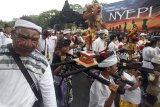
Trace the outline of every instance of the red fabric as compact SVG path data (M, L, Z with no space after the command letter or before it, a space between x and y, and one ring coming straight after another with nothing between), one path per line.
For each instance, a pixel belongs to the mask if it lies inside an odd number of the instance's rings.
M145 45L140 45L139 48L141 50L143 50L144 46Z
M122 49L123 47L124 46L120 45L119 44L118 49Z

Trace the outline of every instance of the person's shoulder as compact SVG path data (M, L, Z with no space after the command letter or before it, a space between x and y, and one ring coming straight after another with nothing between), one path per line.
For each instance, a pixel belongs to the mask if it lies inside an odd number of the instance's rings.
M5 33L2 32L0 32L0 36L1 36Z
M99 36L97 39L96 38L94 42L96 43L100 43L101 39Z
M36 49L36 50L31 53L30 56L31 58L35 60L35 61L39 63L43 63L43 66L44 64L47 68L48 66L48 61L46 57Z
M100 90L103 89L103 85L105 85L97 80L93 80L95 81L92 83L92 88L96 90Z
M113 44L113 42L110 42L108 46L114 45Z

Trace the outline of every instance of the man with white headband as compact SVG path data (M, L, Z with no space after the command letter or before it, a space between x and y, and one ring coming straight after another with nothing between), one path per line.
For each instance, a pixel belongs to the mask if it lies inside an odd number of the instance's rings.
M41 95L39 94L42 98L43 99L41 105L37 106L40 107L43 105L43 107L57 107L55 95L55 90L53 84L53 80L51 71L50 66L47 60L40 52L36 50L38 42L39 37L42 31L42 28L34 23L29 17L22 17L15 22L14 30L12 34L13 43L6 46L4 46L0 47L0 78L0 107L37 107L35 102L39 99L33 90L34 89L41 91ZM27 69L22 71L19 69L23 68L16 62L16 60L14 56L15 54L18 60L18 57L22 63L22 64ZM29 74L33 81L31 86L26 78L25 74L21 72L25 72Z
M100 74L100 77L109 81L110 81L111 85L107 86L103 84L97 80L94 81L91 87L90 92L90 98L89 107L115 107L114 102L114 100L116 96L118 85L114 84L113 78L109 75L112 75L116 73L117 69L117 56L115 55L114 54L108 57L109 56L104 56L104 54L100 56L102 56L102 58L104 58L102 62L98 64L98 67L103 70L102 71Z
M65 39L67 39L71 40L72 35L71 34L71 29L65 29L63 33ZM69 55L73 55L73 49L77 47L78 45L74 43L73 42L72 40L70 46L70 51L68 53Z

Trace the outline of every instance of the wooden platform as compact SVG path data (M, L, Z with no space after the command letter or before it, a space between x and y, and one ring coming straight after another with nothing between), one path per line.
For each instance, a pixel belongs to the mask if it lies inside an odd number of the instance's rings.
M94 63L90 64L86 64L80 61L79 58L75 58L77 59L72 59L75 61L79 64L85 67L90 67L91 66L98 65L97 61L94 59Z

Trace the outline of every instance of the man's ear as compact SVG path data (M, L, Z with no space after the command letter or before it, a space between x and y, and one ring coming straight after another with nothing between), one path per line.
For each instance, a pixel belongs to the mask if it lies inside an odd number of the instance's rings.
M111 70L110 69L112 68L109 67L105 68L105 72L106 70L107 72Z

